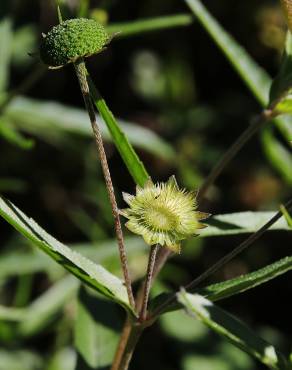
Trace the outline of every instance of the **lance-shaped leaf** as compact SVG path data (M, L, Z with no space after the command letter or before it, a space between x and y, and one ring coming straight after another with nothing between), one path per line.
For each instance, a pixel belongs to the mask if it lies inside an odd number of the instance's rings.
M272 264L268 265L263 268L248 274L243 275L236 278L232 279L219 283L210 285L200 290L200 294L204 295L204 296L213 301L222 299L227 298L233 295L238 294L250 289L254 288L271 280L291 270L292 270L292 257L286 257Z
M159 31L166 29L190 25L193 21L192 15L188 14L177 14L173 15L151 18L147 19L142 19L135 21L119 23L115 23L109 24L106 28L108 33L112 34L117 33L117 37L125 37L137 35L150 32Z
M5 111L5 119L13 122L15 127L27 133L40 137L44 140L55 144L62 143L62 137L66 138L66 134L73 134L88 138L92 138L92 131L85 110L79 109L61 104L57 102L42 102L37 100L19 96L12 101L7 107ZM136 124L119 120L119 125L132 145L140 149L144 150L165 160L174 160L174 152L170 145L152 131ZM106 140L110 140L111 136L106 128L103 124L101 118L97 115L97 121L100 126L103 135Z
M290 256L282 259L259 270L219 283L213 284L199 290L199 293L212 301L224 299L256 287L284 274L292 269L292 257ZM164 302L172 296L172 294L167 294L163 293L156 297L151 304L151 310L154 311ZM164 313L178 309L179 307L176 302L173 302L163 310Z
M177 296L179 302L185 309L188 314L201 321L212 330L217 333L237 347L248 353L269 367L270 369L285 370L291 369L288 364L284 356L271 344L265 341L243 323L222 309L214 305L213 303L202 296L197 294L193 295L182 290Z
M127 168L133 179L137 185L143 186L150 177L143 163L140 159L135 150L131 144L122 128L119 124L103 98L102 98L94 84L89 75L88 74L88 78L90 93L95 105L104 121L111 135L112 139L124 162Z
M74 337L75 347L77 351L77 361L76 370L91 370L104 369L112 363L117 345L121 328L120 313L115 306L111 305L85 288L81 287L78 299L78 303L74 331Z
M21 211L9 201L0 196L0 215L17 230L56 261L78 278L85 283L109 298L114 301L122 305L130 311L132 311L129 304L126 289L122 281L114 275L110 273L100 265L96 264L58 241L41 228L36 222L29 218Z
M281 65L280 70L271 87L270 100L270 104L274 106L274 110L279 114L292 113L292 34L288 30L286 39L284 52Z
M214 41L240 76L250 90L262 106L266 108L269 103L270 88L272 83L272 80L266 72L253 60L247 52L217 21L210 13L200 0L185 0L185 1ZM287 142L291 141L292 133L292 118L288 116L283 116L275 119L275 124ZM292 155L290 155L289 162L291 165L292 161Z
M203 222L209 226L200 232L200 237L220 236L229 235L235 235L239 234L256 232L256 231L270 220L275 214L275 212L266 212L242 212L227 214L215 215ZM270 231L275 230L291 231L291 229L284 218L281 218L269 228Z
M12 24L11 19L7 18L3 18L0 22L0 93L4 92L7 86L9 78L9 67L11 55L12 47Z

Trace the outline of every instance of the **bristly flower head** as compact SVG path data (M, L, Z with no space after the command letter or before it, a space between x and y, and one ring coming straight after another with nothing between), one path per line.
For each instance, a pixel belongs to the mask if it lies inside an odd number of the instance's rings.
M69 63L74 63L79 59L88 57L94 54L100 53L110 41L112 37L108 35L104 27L93 19L79 18L67 20L53 27L43 38L40 48L40 57L44 64L48 65L52 69L60 68Z
M123 192L124 199L129 206L129 208L121 210L120 213L129 220L126 224L127 228L134 233L141 235L148 245L159 244L168 248L174 252L180 253L180 244L181 240L197 235L198 230L207 227L198 221L208 218L208 214L196 211L197 206L195 193L180 189L177 184L175 177L173 176L165 183L153 184L151 180L147 182L144 188L138 187L135 196Z

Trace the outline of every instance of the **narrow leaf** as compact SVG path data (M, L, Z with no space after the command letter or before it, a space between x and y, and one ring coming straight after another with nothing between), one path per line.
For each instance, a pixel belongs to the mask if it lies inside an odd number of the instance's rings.
M285 47L279 72L273 82L271 87L270 100L270 104L274 106L274 110L278 112L278 114L284 113L292 113L291 95L292 79L292 36L289 30L286 37Z
M201 237L219 236L230 235L234 235L246 233L252 233L257 231L261 227L269 221L275 214L275 212L240 212L236 213L217 215L212 217L203 222L209 226L200 232ZM291 230L287 224L286 219L281 218L274 224L269 228L269 231L276 230L280 230L289 231Z
M271 80L267 73L254 62L243 47L241 47L233 37L228 33L224 29L210 13L200 0L184 0L197 17L199 21L209 34L235 69L251 91L262 105L266 106L269 95L269 91L271 84Z
M272 264L268 265L263 268L253 272L222 282L210 285L204 288L199 289L199 293L210 300L213 301L221 300L254 288L288 272L292 269L292 257L288 256ZM169 298L173 295L171 294L160 294L153 300L151 309L153 311ZM175 303L165 308L164 313L176 310L180 307Z
M109 131L116 146L129 172L134 180L138 185L143 186L150 177L145 168L144 165L133 148L124 132L122 130L111 111L109 109L104 99L100 95L90 77L88 75L90 89L90 93L95 104L101 116L106 124Z
M287 223L292 230L292 218L288 211L285 207L286 206L282 205L280 207L281 211L283 214L287 222Z
M1 345L0 354L0 370L37 370L44 369L44 362L40 355L35 352L30 351L26 349L18 350L7 350Z
M2 254L0 260L0 279L5 279L10 277L36 273L39 272L45 272L59 277L64 271L61 266L56 263L38 250L30 252L32 253L19 251L5 254ZM102 265L108 267L112 272L116 273L117 266L120 271L119 258L117 251L116 240L108 240L108 241L96 243L87 243L70 245L71 250L81 254L94 262ZM146 245L140 237L126 237L125 242L127 249L129 259L135 261L135 257L141 258L141 256L148 250ZM21 264L19 264L19 260L21 260Z
M273 133L271 127L266 127L262 132L261 139L264 151L269 158L275 169L276 168L286 182L291 185L292 183L292 158L291 151L283 145L280 141Z
M78 253L71 250L70 248L59 242L47 233L37 224L33 220L29 218L9 201L0 196L0 215L17 230L57 262L85 283L109 298L114 301L122 305L126 308L131 311L128 301L126 289L122 281L110 273L100 265L94 263Z
M57 313L63 309L65 304L76 294L79 286L80 285L78 280L72 276L66 276L66 277L57 282L27 307L24 311L23 316L16 329L21 337L26 337L35 335L45 328L54 318Z
M204 296L213 301L224 299L234 295L256 287L280 276L291 270L292 270L292 257L286 257L272 264L268 265L263 268L253 272L219 283L213 284L204 288L200 290L200 294L204 295Z
M121 327L118 313L113 305L109 305L109 303L93 295L88 291L82 287L81 287L78 299L77 317L75 322L74 335L75 347L78 353L78 357L77 361L76 370L93 369L95 370L104 368L112 363L115 351L119 338L119 334Z
M13 125L5 120L1 119L0 122L0 137L4 138L6 140L10 143L22 149L27 150L31 149L34 145L34 144L33 140L25 138L20 132L15 129Z
M177 296L180 303L185 309L188 314L204 323L209 328L229 341L235 346L248 353L270 368L280 370L289 369L288 363L283 355L272 345L261 338L243 323L205 298L197 294L194 295L181 291Z
M85 111L55 102L43 102L36 100L23 97L16 97L5 110L5 117L10 121L14 122L15 127L20 129L24 132L35 135L54 144L62 143L62 138L67 134L74 134L90 138L92 137L92 131ZM125 134L132 145L136 146L137 148L145 150L166 160L173 160L175 157L174 152L170 145L160 138L158 135L146 128L141 127L136 124L119 120L119 125L121 129ZM97 117L98 123L101 129L103 135L106 140L112 140L100 117Z
M3 18L0 22L0 94L6 90L9 79L9 71L10 61L12 49L12 21L8 18Z
M190 25L193 21L192 15L186 14L179 14L175 15L172 15L134 21L128 22L111 24L107 27L107 31L111 34L118 33L116 37L126 37L135 35L139 35L142 33L152 32L160 30Z
M209 34L213 40L218 46L245 83L250 90L262 106L266 108L269 102L270 86L271 88L272 81L268 74L251 58L244 48L240 46L236 40L227 32L224 29L210 13L200 0L184 0L197 17L199 21ZM292 136L292 117L285 116L275 119L275 124L285 139L289 142ZM292 154L289 159L289 163L292 163Z

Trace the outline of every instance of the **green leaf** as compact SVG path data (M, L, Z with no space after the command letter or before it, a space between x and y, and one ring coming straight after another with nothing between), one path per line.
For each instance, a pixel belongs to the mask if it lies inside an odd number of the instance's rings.
M266 127L262 132L261 140L263 145L264 151L269 158L273 165L278 171L286 182L291 185L292 183L292 170L291 172L292 164L292 160L291 149L290 151L280 142L278 138L274 135L271 127Z
M292 257L286 257L272 264L268 265L263 268L253 272L219 283L213 284L202 289L200 289L200 293L209 299L215 301L227 298L234 295L256 287L280 276L291 270L292 270Z
M185 315L183 311L178 310L176 311L167 313L159 317L159 322L161 327L166 334L172 338L174 338L182 342L188 343L205 340L207 335L207 330L204 325L199 322L193 322L192 318Z
M126 289L122 281L110 273L100 265L94 263L75 251L72 251L70 248L59 242L47 233L37 224L33 220L29 218L9 201L0 197L0 215L17 230L57 262L85 283L109 298L110 299L122 305L130 311L132 311L129 305Z
M62 143L62 138L67 134L75 134L88 138L92 138L92 130L86 112L83 110L60 104L56 102L42 102L37 100L21 97L16 97L5 110L5 116L10 121L14 123L15 127L20 129L25 132L39 137L54 144L58 144L58 141ZM141 127L133 123L130 123L119 120L120 126L132 144L138 148L145 150L165 160L174 160L174 152L170 145L161 139L158 135L146 128ZM101 119L97 117L98 122L105 140L111 140L110 136Z
M0 177L0 192L12 192L19 193L23 192L27 189L27 185L26 182L20 179L15 178L11 177Z
M286 221L290 228L292 228L292 218L288 211L285 207L286 206L281 205L280 207L281 211L283 214L286 220Z
M132 146L129 141L126 135L123 131L112 113L109 109L104 99L100 95L90 77L88 76L90 91L93 100L100 114L107 126L115 145L119 152L129 172L134 180L138 185L143 186L150 177L142 162L139 158L137 154Z
M192 15L186 14L179 14L175 15L172 15L134 21L128 22L111 24L106 27L107 31L111 34L119 33L117 35L118 38L122 37L126 37L135 35L139 35L142 33L152 32L160 30L190 25L193 21Z
M267 73L254 62L243 47L241 47L233 37L223 29L223 28L217 21L208 11L206 7L202 4L200 0L185 0L185 1L203 26L224 54L245 83L262 105L266 106L269 95L269 91L271 84L271 80Z
M31 149L34 145L34 141L30 139L28 139L21 135L21 133L15 129L13 125L9 122L6 121L2 119L0 119L0 137L2 137L10 143L22 149L27 150Z
M224 29L208 11L206 7L202 4L200 0L185 0L193 12L197 17L199 21L209 34L213 40L218 46L245 83L256 98L263 107L267 107L269 100L270 88L272 84L272 80L269 76L249 55L244 48L240 46L236 40L228 33ZM292 133L292 117L283 116L274 120L275 124L287 142L291 141ZM289 163L292 163L292 154L289 159ZM269 158L273 165L273 158Z
M273 82L271 87L270 100L270 104L273 108L278 114L287 113L292 113L291 91L292 83L292 36L289 30L287 33L284 52L279 72Z
M265 283L284 274L292 269L292 257L286 257L261 269L223 282L210 285L204 288L199 289L199 293L210 300L215 301L227 298L237 294L241 293ZM155 312L155 309L173 295L171 294L159 294L151 303L151 310ZM165 313L170 311L177 310L178 306L174 303L166 307L164 311Z
M14 251L10 253L2 254L0 260L0 279L6 279L10 277L20 276L40 272L45 272L51 275L59 277L64 272L63 268L38 250L32 252ZM81 254L94 262L101 264L114 273L117 273L117 265L120 272L119 257L117 251L116 240L110 240L102 242L78 244L70 245L70 249ZM142 238L138 237L126 237L125 242L129 259L135 261L136 256L139 260L143 254L148 251L149 247L144 242ZM19 260L21 260L21 264L19 264Z
M43 369L43 361L39 355L34 352L27 350L10 350L0 349L0 370L39 370Z
M109 303L93 295L88 291L81 287L78 300L77 317L75 322L74 335L75 346L78 352L78 356L76 370L95 369L103 369L112 363L115 351L119 338L120 322L118 313L113 305L109 305Z
M23 315L16 329L21 337L26 337L34 335L41 331L51 323L55 316L76 293L80 284L78 280L71 276L66 276L66 277L57 282L33 302L23 311Z
M11 45L12 43L12 21L8 18L3 18L0 22L0 94L6 90L9 79L9 70L12 47Z
M37 48L38 37L37 39L38 29L32 24L25 24L14 31L12 43L12 49L11 62L16 66L21 69L34 62L34 58L28 55L28 52L34 52Z
M203 222L209 226L200 232L201 237L219 236L230 235L234 235L246 233L252 233L257 231L261 227L269 221L275 214L275 212L240 212L236 213L217 215L213 216L205 221ZM269 231L276 230L291 231L285 219L281 218L274 224L269 228Z
M204 323L209 328L229 341L235 346L248 353L272 369L282 370L290 368L284 356L272 345L265 341L243 323L205 298L197 294L193 295L182 291L177 294L179 303L183 306L188 314Z
M47 368L46 366L46 370L76 370L75 368L76 358L76 354L74 350L70 347L65 347L58 349L49 359L49 364Z

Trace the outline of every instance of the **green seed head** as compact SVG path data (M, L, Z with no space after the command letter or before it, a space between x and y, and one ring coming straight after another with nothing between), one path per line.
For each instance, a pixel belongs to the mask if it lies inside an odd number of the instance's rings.
M111 39L102 25L94 20L82 18L73 19L67 20L52 28L44 38L40 47L40 57L43 62L52 68L57 68L72 62L76 62L79 58L83 58L101 52Z

